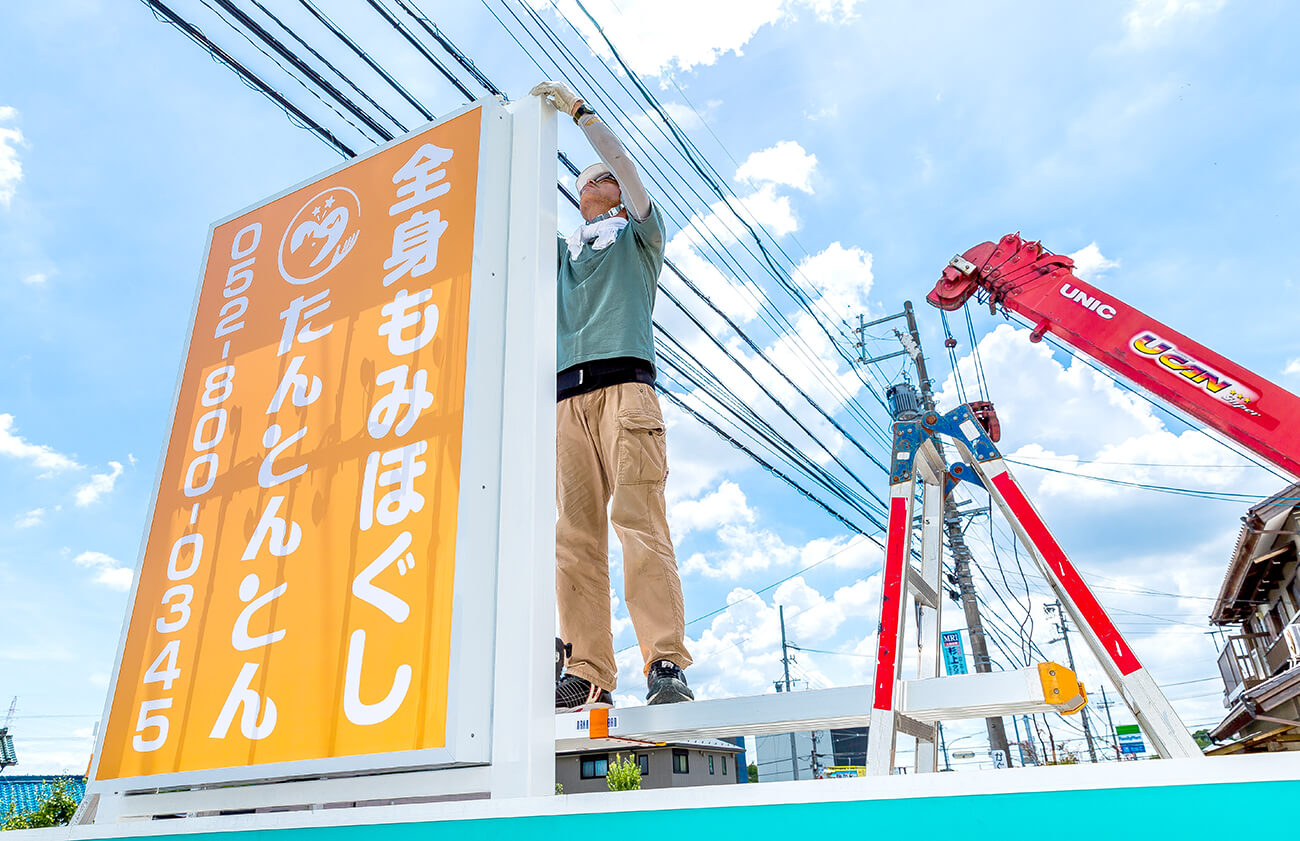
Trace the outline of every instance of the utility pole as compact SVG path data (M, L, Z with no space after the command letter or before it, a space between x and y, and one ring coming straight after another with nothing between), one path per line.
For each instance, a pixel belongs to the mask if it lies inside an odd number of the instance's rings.
M788 694L791 690L791 683L789 665L790 660L786 635L783 606L779 606L779 615L782 645L782 661L784 669L784 678L785 690ZM795 732L789 733L792 768L792 780L799 780L798 774Z
M1110 710L1112 702L1109 701L1104 686L1102 686L1101 691L1103 699L1103 707L1106 712L1110 738L1114 746L1117 760L1122 760L1122 755L1118 742L1115 737L1115 730Z
M1066 618L1059 600L1044 605L1044 611L1050 615L1055 612L1059 620L1058 628L1061 634L1061 638L1065 643L1069 665L1070 669L1076 673L1075 664L1069 639ZM1082 719L1084 732L1090 756L1091 762L1096 763L1097 759L1095 748L1087 717L1083 714ZM1054 642L1059 640L1050 640Z
M944 496L944 527L953 556L954 576L965 616L976 671L986 673L992 670L974 586L969 567L971 555L965 543L961 526L962 517L950 497ZM906 353L911 357L916 368L920 391L921 405L926 413L937 411L921 345L919 333L911 302L905 301L902 316L907 322L907 332L895 331ZM1007 758L1007 768L1013 765L1003 720L999 717L985 718L991 751L1001 750ZM942 458L947 461L941 442L936 438L935 443ZM863 334L867 325L862 325L859 329Z

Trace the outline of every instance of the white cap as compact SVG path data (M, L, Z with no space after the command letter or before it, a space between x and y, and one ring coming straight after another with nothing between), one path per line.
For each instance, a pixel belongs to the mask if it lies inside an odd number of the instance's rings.
M587 182L593 180L598 176L604 174L613 175L612 171L608 165L603 162L598 162L587 167L580 172L575 183L577 192L580 193Z

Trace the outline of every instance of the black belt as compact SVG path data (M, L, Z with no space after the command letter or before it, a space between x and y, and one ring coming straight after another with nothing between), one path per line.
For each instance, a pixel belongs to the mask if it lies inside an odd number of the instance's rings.
M557 400L562 400L612 385L631 382L640 382L654 386L655 380L655 368L648 362L634 357L621 357L612 359L596 360L571 367L557 374Z

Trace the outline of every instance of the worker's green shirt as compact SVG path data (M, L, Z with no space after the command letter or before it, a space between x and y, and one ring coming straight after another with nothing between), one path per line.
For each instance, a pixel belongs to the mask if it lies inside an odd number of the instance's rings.
M648 219L639 222L631 218L611 245L597 252L587 242L576 259L571 259L565 238L558 239L558 289L557 370L561 371L584 362L621 357L634 357L654 363L652 316L659 274L663 265L665 233L662 217L653 204Z

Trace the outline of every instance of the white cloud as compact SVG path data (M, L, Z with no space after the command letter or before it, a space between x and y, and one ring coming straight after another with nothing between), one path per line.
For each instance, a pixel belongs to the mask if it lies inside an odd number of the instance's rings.
M134 572L129 568L124 567L118 560L104 553L93 551L85 551L75 557L72 561L79 566L97 571L95 581L116 590L125 592L130 588Z
M773 236L778 237L798 230L799 224L791 209L788 197L777 195L774 184L765 184L751 194L732 200L731 204L722 200L712 203L708 213L695 215L672 240L700 247L707 243L724 247L737 243L743 237L750 237L738 213L731 208L738 203L744 213L745 221L752 225L755 221L766 227Z
M724 599L729 608L713 617L708 626L686 641L695 663L687 672L698 699L737 696L773 692L772 681L781 674L780 610L783 606L789 641L805 645L819 644L848 653L875 653L873 634L860 636L876 623L881 576L877 573L824 595L800 576L785 582L770 594L770 601L746 587L733 588ZM824 664L814 655L802 652L796 655L795 677L815 687L863 684L871 679L872 660L861 657L827 657ZM639 652L634 645L619 658L620 686L640 688L643 683ZM826 642L849 629L847 641Z
M116 481L121 475L123 471L123 465L115 461L109 461L111 472L107 473L92 474L88 482L78 487L75 493L76 504L81 507L86 507L98 501L103 496L113 491Z
M24 137L19 129L0 126L0 204L9 207L23 176L22 166L18 154L18 147L24 145ZM0 106L0 123L12 121L17 115L16 109L11 106Z
M59 471L73 469L81 469L81 465L71 458L56 451L45 445L32 444L15 433L14 419L11 414L0 413L0 455L30 461L34 466L49 471Z
M792 211L788 197L777 195L774 185L766 184L757 191L739 199L740 203L751 219L762 225L775 237L780 237L798 230L800 224Z
M800 262L798 274L809 281L821 294L821 308L833 317L849 319L858 314L865 314L868 310L868 297L872 289L874 278L872 269L873 257L868 251L855 247L844 248L837 240L817 254L808 256Z
M739 522L749 524L755 521L755 513L748 505L744 492L733 481L723 481L717 489L697 499L679 501L672 506L669 513L671 533L677 541L694 531L712 531L722 526Z
M1125 24L1131 34L1138 40L1144 40L1153 36L1173 23L1215 14L1225 6L1226 0L1136 0L1125 17Z
M1091 456L1105 445L1162 429L1162 424L1153 414L1151 406L1135 395L1121 390L1114 382L1079 359L1071 359L1067 368L1055 359L1048 343L1030 343L1027 331L1003 324L984 336L977 347L988 379L990 397L996 404L1004 436L1004 452L1030 442L1049 449L1068 448L1070 452ZM954 376L948 375L937 397L945 411L959 403ZM969 354L958 362L963 378L968 385L979 381L972 358Z
M766 149L752 153L736 171L736 180L750 182L765 182L789 186L807 193L813 193L811 181L817 165L817 156L805 151L797 141L784 140Z
M23 278L22 283L29 286L40 286L45 284L48 278L46 274L42 273L34 273Z
M1296 358L1288 361L1283 371L1283 375L1293 375L1300 374L1300 358Z
M1074 272L1080 279L1092 283L1108 270L1119 266L1120 262L1116 260L1111 260L1103 256L1095 241L1084 248L1068 255L1074 262Z
M703 123L701 116L693 107L676 102L669 101L661 103L668 116L682 129L689 130L702 127ZM717 106L721 101L714 101L709 102L706 111Z
M703 3L693 0L588 0L584 4L598 21L621 55L636 73L654 76L673 69L685 71L699 65L709 66L728 53L742 55L742 49L762 27L794 17L803 9L811 10L821 21L834 22L850 19L858 0L713 0ZM579 29L597 55L611 59L609 48L573 0L559 0L558 8ZM541 9L549 6L549 0L533 0L534 6Z
M42 523L44 518L45 512L45 508L35 508L16 518L15 524L15 528L21 529L33 527Z
M775 533L762 529L756 530L740 524L732 523L721 527L716 534L721 548L715 551L696 552L679 565L683 575L699 574L707 578L738 581L754 572L789 566L799 557L799 548L788 545Z

